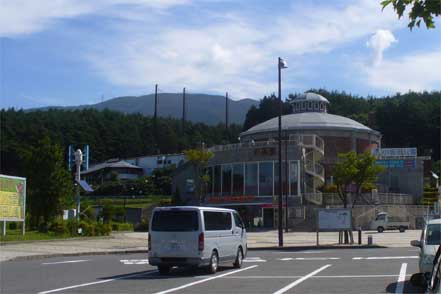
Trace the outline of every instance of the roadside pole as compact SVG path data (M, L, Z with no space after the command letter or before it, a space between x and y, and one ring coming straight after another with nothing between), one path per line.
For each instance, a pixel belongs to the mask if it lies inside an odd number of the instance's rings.
M2 236L5 237L6 233L6 220L4 220L3 223L2 232Z
M81 221L80 220L80 182L81 176L80 178L81 165L83 161L83 157L82 152L79 148L75 153L76 175L75 173L76 191L77 213L77 222Z

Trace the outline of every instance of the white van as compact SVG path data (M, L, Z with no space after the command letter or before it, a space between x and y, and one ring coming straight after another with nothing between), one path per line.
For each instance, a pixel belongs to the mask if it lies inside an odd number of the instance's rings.
M209 273L216 273L219 264L231 263L235 268L240 268L247 253L247 239L245 227L239 215L236 210L206 207L178 206L180 207L167 207L155 208L152 214L150 224L148 249L149 263L156 266L161 274L167 274L173 266L183 266L206 267Z

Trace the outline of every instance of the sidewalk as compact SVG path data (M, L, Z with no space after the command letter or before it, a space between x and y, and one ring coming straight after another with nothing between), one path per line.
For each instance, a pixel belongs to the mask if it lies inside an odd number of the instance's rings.
M86 238L79 238L60 240L19 242L9 243L4 243L0 245L0 261L4 261L19 258L31 258L39 256L48 256L71 255L94 254L143 252L147 252L147 233L130 232L120 233L113 233L108 237ZM372 235L374 245L390 247L409 247L411 240L419 239L421 230L410 230L400 234L398 231L387 231L380 234L376 232L363 232L362 237L362 244L367 244L367 236ZM248 247L252 249L274 247L278 247L278 232L274 230L262 232L248 232ZM284 247L312 247L316 245L316 232L290 232L284 234ZM322 232L320 235L320 245L337 245L338 241L338 232ZM358 242L358 234L354 231L354 241Z

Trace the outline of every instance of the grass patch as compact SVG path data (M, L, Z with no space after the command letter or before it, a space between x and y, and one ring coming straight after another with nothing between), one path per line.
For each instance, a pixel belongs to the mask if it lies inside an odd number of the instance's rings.
M55 235L57 234L51 232L45 233L40 232L36 231L26 231L24 237L22 234L21 229L17 230L7 230L6 232L6 236L1 236L1 242L18 241L44 240L61 239L69 238L72 236L68 235Z

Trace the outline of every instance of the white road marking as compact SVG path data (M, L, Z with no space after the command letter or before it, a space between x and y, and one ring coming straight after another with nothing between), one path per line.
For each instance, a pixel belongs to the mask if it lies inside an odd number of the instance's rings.
M354 257L351 259L356 260L380 260L397 259L418 259L418 256L393 256L389 257Z
M292 258L281 258L278 260L285 261L289 261L294 259Z
M280 294L284 293L299 284L311 277L322 271L332 265L328 264L324 266L302 277L292 283L277 291L272 294Z
M140 276L145 275L149 275L155 273L157 273L157 270L147 272L139 273L131 275L127 275L111 279L107 279L99 281L74 285L56 289L38 292L37 294L44 294L62 291L76 288L88 286L92 285L105 283L132 277Z
M89 261L90 260L69 260L71 261L66 261L54 262L42 263L42 265L49 265L60 264L73 263L77 263Z
M407 263L402 263L399 275L397 282L397 284L396 288L395 293L403 293L404 285L404 283L406 275Z
M254 265L241 269L233 271L218 275L208 278L190 283L174 288L154 293L155 294L164 294L172 292L186 288L199 284L212 280L224 277L236 273L258 267L258 265Z
M243 258L243 262L253 263L254 262L265 262L267 261L259 257L248 257L244 259Z
M301 251L297 252L289 252L289 254L309 254L324 253L325 251ZM281 252L278 251L274 252L271 253L275 254L287 254L287 252L283 252L283 251ZM328 251L326 251L326 252L330 252Z
M125 265L131 265L135 264L136 265L149 264L149 263L148 259L133 259L129 260L121 260L119 261Z
M306 261L313 260L338 260L341 258L337 257L312 257L310 258L294 258L294 260L308 260Z
M398 277L398 275L396 274L391 274L389 275L342 275L328 276L324 276L316 275L311 277L311 279L319 279L326 278L324 279L341 278L385 278ZM225 279L285 279L300 278L304 276L227 276L229 277L225 277ZM412 276L409 274L405 276ZM202 278L203 276L199 277Z

